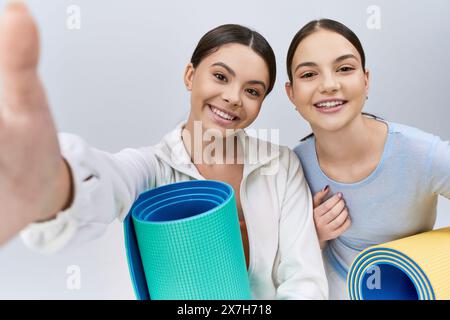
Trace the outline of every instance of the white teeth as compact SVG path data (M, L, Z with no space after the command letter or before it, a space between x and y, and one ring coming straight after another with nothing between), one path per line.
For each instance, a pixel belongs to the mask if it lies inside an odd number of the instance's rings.
M234 120L235 118L235 117L225 113L218 109L212 106L211 105L211 109L214 113L227 120Z
M318 107L327 108L331 108L336 106L344 104L343 103L343 101L328 101L330 102L326 102L317 104Z

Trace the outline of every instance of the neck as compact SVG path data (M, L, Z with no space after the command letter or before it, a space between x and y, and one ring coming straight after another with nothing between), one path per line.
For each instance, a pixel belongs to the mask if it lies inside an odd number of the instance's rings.
M379 145L379 139L384 136L379 132L386 129L379 126L378 121L370 119L362 115L360 115L347 125L336 131L328 131L318 128L312 128L316 139L316 148L319 161L323 163L331 163L335 165L351 165L372 156L373 152L373 148Z
M200 165L205 166L214 166L226 164L233 164L242 163L242 153L237 134L233 134L225 136L218 130L212 130L208 131L203 126L200 121L194 121L191 115L182 129L182 138L186 149L191 158L191 160L196 166Z

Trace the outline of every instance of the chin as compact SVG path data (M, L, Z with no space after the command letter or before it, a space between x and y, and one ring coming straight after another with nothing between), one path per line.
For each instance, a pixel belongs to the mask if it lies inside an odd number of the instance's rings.
M316 119L316 121L311 121L311 122L312 127L314 127L323 131L334 132L338 131L344 128L348 125L350 121L348 119L344 119L337 117L333 118L323 119Z
M220 125L213 122L208 119L209 120L203 120L202 123L202 127L203 133L204 135L206 131L211 130L212 132L210 133L215 134L215 132L220 132L220 133L222 137L226 137L227 132L225 131L230 130L235 130L238 128L230 127L225 127Z

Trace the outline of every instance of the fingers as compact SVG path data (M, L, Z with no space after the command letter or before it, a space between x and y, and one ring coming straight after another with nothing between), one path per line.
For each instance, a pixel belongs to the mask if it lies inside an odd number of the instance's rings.
M314 214L318 216L321 216L329 211L340 201L342 197L342 193L339 192L329 199L315 208L314 210Z
M334 231L338 229L342 226L349 216L347 208L343 208L337 215L335 219L334 219L328 223L330 229Z
M38 35L37 28L26 6L20 2L12 2L7 4L0 19L0 68L6 72L16 71L33 68L37 67L38 57Z
M315 194L313 198L313 207L315 208L319 206L322 202L323 199L329 191L329 187L328 185L325 187L320 191Z
M317 221L315 221L316 228L318 235L320 241L326 241L334 239L338 237L343 233L349 228L351 224L351 220L347 209L344 209L336 218L336 219L327 224L322 223Z
M329 224L340 216L346 205L344 199L340 199L329 211L321 216L319 217L321 218L324 224Z
M37 28L28 10L24 4L20 2L13 2L6 5L5 9L0 18L0 74L2 86L3 103L10 108L24 108L29 109L40 104L38 103L29 103L36 100L36 95L39 95L37 69L39 54L39 41Z
M327 241L338 237L350 227L351 221L349 213L344 199L342 193L338 193L314 209L314 220L316 228L320 241ZM320 192L315 195L316 200L317 202L320 196Z
M332 239L336 238L345 232L351 225L351 221L350 217L347 212L347 217L343 223L336 229L330 234L331 238Z

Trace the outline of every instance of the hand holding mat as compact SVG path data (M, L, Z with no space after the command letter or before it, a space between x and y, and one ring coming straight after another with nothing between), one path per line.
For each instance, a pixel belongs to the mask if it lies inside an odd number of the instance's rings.
M133 205L124 222L125 240L129 269L135 293L138 299L215 299L251 299L250 290L233 187L221 182L208 180L193 180L167 185L142 193Z
M442 228L368 248L360 253L351 265L347 279L347 287L350 299L357 300L372 300L376 299L385 300L397 299L402 300L433 300L450 299L450 228Z

